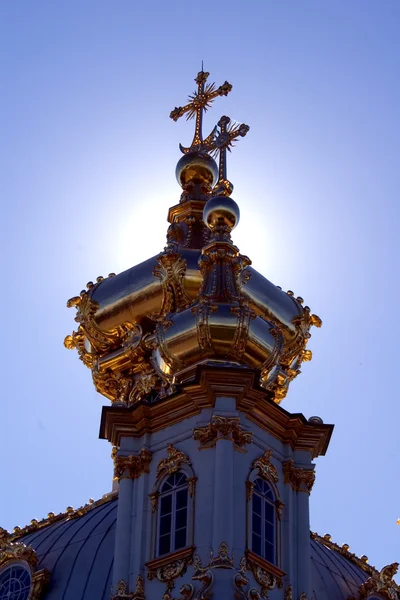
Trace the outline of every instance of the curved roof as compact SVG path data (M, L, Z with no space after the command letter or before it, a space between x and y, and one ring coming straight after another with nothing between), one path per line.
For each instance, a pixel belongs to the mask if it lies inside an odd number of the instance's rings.
M118 497L114 494L110 494L94 504L82 514L81 509L58 516L53 516L50 521L34 525L35 531L22 535L11 536L35 549L39 560L38 569L47 568L51 574L50 583L45 596L46 600L109 600L111 587ZM376 569L350 552L346 546L341 548L330 540L329 536L322 537L312 532L311 537L311 572L313 593L312 600L346 600L350 596L358 596L359 587L373 574L377 573Z
M67 516L63 519L17 540L27 545L31 545L36 551L39 560L38 569L47 568L51 574L49 586L45 595L46 600L109 600L110 596L115 536L115 527L117 511L117 497L110 501L94 507L85 514L76 518Z
M360 585L365 582L370 575L335 548L326 546L319 536L315 539L311 539L311 574L314 600L343 600L351 596L357 597Z

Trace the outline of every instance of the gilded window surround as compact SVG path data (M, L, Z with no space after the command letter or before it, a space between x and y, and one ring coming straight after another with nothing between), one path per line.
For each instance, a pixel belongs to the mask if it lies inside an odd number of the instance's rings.
M194 538L195 498L195 491L197 478L194 473L191 461L187 455L170 444L167 446L167 457L160 460L157 467L156 482L152 492L148 494L151 504L152 519L151 522L151 556L156 556L157 538L157 519L158 501L162 485L169 475L179 471L185 474L188 487L188 491L190 500L188 504L187 531L188 536L187 541L192 546ZM171 556L172 552L165 556Z
M50 572L46 569L37 570L38 560L36 552L31 546L27 546L20 542L11 542L8 532L0 527L0 569L2 570L12 566L15 563L23 564L30 571L31 577L31 588L28 600L39 600L41 597L50 579Z
M245 552L246 564L246 568L252 572L256 581L261 588L261 595L264 599L268 597L268 592L276 587L282 588L283 584L283 579L286 573L277 567L256 554L248 548Z
M167 592L170 592L174 586L174 579L184 574L187 570L187 566L193 562L193 555L195 548L193 545L154 559L146 563L148 571L147 579L152 580L156 577L161 583L167 583Z
M258 385L259 372L249 369L229 368L229 379L225 368L202 366L197 369L194 381L180 386L176 393L157 402L149 403L142 401L130 407L118 406L103 407L100 437L107 439L115 446L119 446L122 437L129 435L137 438L147 433L153 433L200 414L204 408L215 408L216 397L223 395L236 399L236 409L242 412L249 420L284 444L288 444L294 450L310 451L312 458L325 454L333 429L332 425L308 422L302 414L292 414L270 400L268 393Z
M184 452L177 449L173 444L169 444L167 448L167 457L160 460L157 467L156 478L158 480L168 475L170 475L176 472L180 469L183 464L188 464L191 468L191 462L188 457Z

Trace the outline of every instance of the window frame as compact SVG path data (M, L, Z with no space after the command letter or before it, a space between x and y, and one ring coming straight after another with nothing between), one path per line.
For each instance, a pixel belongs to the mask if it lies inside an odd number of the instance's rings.
M253 552L268 562L276 566L278 561L277 524L277 516L276 495L271 485L271 483L258 475L252 482L254 486L252 493L251 504L250 509L251 513L250 526L250 545ZM260 534L254 531L254 496L260 497L261 507L261 515L256 515L261 518ZM263 494L254 488L257 480L268 486L271 492L272 499L268 498L265 492ZM261 554L256 551L253 544L253 537L254 533L261 538ZM273 526L273 537L272 542L268 540L265 531L265 527L267 522ZM267 520L265 508L266 503L272 507L273 514L272 519L272 523ZM266 555L265 547L267 542L272 545L273 560L269 560Z
M188 547L189 521L189 502L190 498L188 476L181 469L164 478L160 486L160 490L158 498L156 532L155 557L159 558L183 549L184 548ZM171 514L170 541L170 551L160 554L160 543L161 535L160 531L161 525L161 519L163 515L161 513L161 507L162 499L170 495L172 496L171 505L171 513L166 514ZM186 515L186 525L178 530L176 528L176 513L178 509L176 507L178 492L185 489L187 490ZM183 474L185 478L184 482L172 488L171 490L161 491L168 479L179 474ZM179 548L175 547L176 532L182 529L186 529L186 541L185 545Z
M246 549L263 561L275 568L279 570L282 559L282 538L281 515L281 510L284 506L281 499L276 483L271 478L264 476L261 470L257 468L252 468L245 483L246 487L246 503L247 507L246 532ZM274 504L274 555L275 561L271 562L264 556L265 552L261 555L257 553L253 548L253 502L254 486L257 479L264 481L270 487L273 497L272 504ZM261 526L264 527L264 522ZM265 502L265 498L262 500Z
M195 499L195 490L197 479L190 464L185 463L181 463L179 467L173 471L166 473L157 482L149 496L153 507L152 513L151 526L151 544L150 551L151 561L158 560L163 560L167 557L194 547L194 521ZM172 550L168 553L162 554L159 553L159 547L160 513L161 497L165 494L161 491L169 476L175 473L183 473L186 477L186 483L188 491L187 518L186 545L178 550Z
M0 566L0 578L3 574L3 573L13 568L18 567L22 569L29 574L29 589L27 597L26 595L26 600L29 600L32 592L33 576L32 570L29 564L24 561L18 560L12 560Z

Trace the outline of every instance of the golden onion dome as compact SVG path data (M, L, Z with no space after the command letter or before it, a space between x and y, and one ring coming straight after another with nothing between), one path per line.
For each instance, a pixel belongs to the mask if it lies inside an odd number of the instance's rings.
M261 383L277 403L286 395L290 381L300 373L301 362L311 359L311 353L306 347L312 325L321 326L321 321L291 292L284 292L251 267L251 262L232 242L230 234L241 218L239 208L230 195L234 187L227 178L226 153L237 139L244 136L249 129L247 125L232 125L228 117L222 117L209 136L203 141L201 128L203 111L217 95L227 95L231 88L227 82L218 88L204 88L208 73L200 72L196 80L199 86L197 100L172 111L171 116L175 121L186 112L196 117L195 135L190 148L181 147L183 154L176 167L176 176L183 189L180 202L169 210L167 244L161 253L118 275L110 274L107 278L99 277L77 296L70 299L67 304L77 309L76 320L79 328L64 339L67 348L76 348L82 361L91 369L96 389L114 402L130 404L145 398L170 394L177 384L192 379L199 364L234 365L258 370ZM219 154L219 166L212 157L211 153Z

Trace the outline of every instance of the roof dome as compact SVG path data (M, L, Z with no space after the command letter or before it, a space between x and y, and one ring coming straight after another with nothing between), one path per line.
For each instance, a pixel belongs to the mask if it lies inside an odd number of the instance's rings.
M47 600L58 600L62 597L66 600L91 600L95 598L103 600L110 600L111 574L114 557L115 535L115 527L117 515L118 499L113 493L91 505L62 515L53 515L47 520L28 526L16 535L11 535L11 540L21 542L35 550L38 558L37 569L46 569L52 573L47 590L43 597ZM358 597L360 588L368 581L379 581L381 574L363 558L358 558L347 549L331 542L329 536L322 537L311 533L311 572L313 595L314 600L346 600L350 597Z
M196 79L200 89L186 106L175 108L170 115L175 121L185 113L196 118L195 134L191 146L181 148L183 156L178 162L176 176L183 190L179 204L169 209L167 243L163 252L120 274L97 278L96 283L88 282L87 289L68 301L68 306L76 306L78 330L65 338L66 348L77 348L81 359L92 371L95 388L115 403L132 404L149 395L165 396L174 391L174 386L193 377L198 365L206 363L238 366L258 370L261 384L275 402L280 402L286 395L290 381L299 374L302 362L311 359L311 353L306 347L312 325L321 326L321 320L290 291L284 292L251 267L251 260L240 252L231 239L231 232L238 223L240 215L239 207L230 197L234 187L227 177L227 153L238 139L245 136L249 129L248 125L232 123L229 117L223 116L207 138L202 137L202 114L216 96L228 94L232 87L227 81L217 89L213 84L204 87L208 74L201 71ZM211 156L219 155L219 167Z

